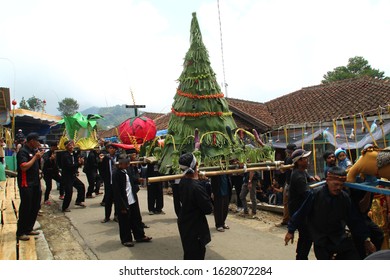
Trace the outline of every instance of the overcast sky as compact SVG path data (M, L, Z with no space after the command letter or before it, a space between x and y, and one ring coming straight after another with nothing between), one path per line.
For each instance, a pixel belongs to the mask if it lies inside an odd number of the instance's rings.
M114 0L110 1L92 0L69 0L65 1L45 0L0 0L0 87L10 87L11 98L20 101L22 97L28 98L34 95L47 101L46 112L57 115L58 102L68 96L79 101L80 111L93 106L113 106L119 104L131 104L130 88L135 93L135 103L147 105L145 111L166 113L170 111L177 85L176 79L181 75L183 59L189 47L190 27L192 12L196 12L205 43L210 55L211 66L217 74L218 83L224 82L217 0ZM328 0L324 1L306 0L220 0L225 69L228 97L264 102L306 87L320 84L324 74L338 66L346 65L350 57L363 56L375 68L385 71L385 76L390 76L390 43L389 39L390 21L390 0Z

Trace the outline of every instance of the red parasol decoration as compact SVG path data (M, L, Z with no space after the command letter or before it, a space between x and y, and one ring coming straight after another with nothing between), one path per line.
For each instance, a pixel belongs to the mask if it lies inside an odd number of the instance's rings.
M138 117L132 118L121 123L118 130L120 139L122 143L127 144L135 144L134 141L135 140L137 144L142 144L147 141L154 139L156 135L157 130L154 121L149 118L141 116L142 117Z

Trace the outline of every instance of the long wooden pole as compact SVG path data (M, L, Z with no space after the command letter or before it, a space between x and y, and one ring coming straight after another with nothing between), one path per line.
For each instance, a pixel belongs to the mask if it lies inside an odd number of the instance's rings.
M252 167L244 169L245 168L237 169L226 170L212 171L204 172L205 177L209 177L227 174L237 174L244 173L252 171L263 171L279 169L289 169L293 168L294 165L281 165L280 167L276 166L271 166L263 167L265 166L257 167ZM158 176L148 178L148 182L151 183L181 179L183 176L183 174L178 174L174 175Z

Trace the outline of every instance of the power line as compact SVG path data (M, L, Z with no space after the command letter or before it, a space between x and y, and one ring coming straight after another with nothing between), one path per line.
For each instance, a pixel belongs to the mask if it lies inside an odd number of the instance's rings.
M220 9L219 0L217 0L218 10L219 23L220 31L221 50L222 61L223 77L223 85L225 89L225 93L226 97L228 97L227 86L229 85L226 82L225 68L224 57L223 47L222 30L222 26L221 22Z

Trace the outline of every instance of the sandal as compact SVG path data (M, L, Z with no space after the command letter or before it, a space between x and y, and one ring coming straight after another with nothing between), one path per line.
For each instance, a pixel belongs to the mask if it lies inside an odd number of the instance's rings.
M230 229L230 227L229 226L225 224L223 227L225 229Z
M224 232L226 230L222 227L219 227L215 229L220 232Z
M80 203L75 203L75 205L85 208L86 206L87 205L83 202L78 202Z
M136 242L150 242L152 239L152 237L145 236L141 239L137 239Z
M124 246L129 247L134 247L134 243L132 242L125 242L121 244Z

